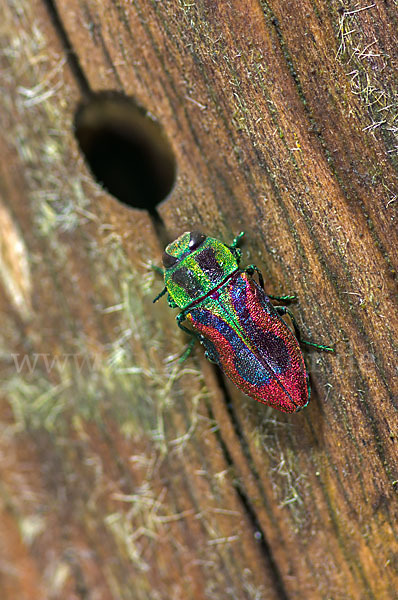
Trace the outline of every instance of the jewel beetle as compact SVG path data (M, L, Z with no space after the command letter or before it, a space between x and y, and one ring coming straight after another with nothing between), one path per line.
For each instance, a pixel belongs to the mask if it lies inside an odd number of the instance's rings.
M284 306L274 306L270 299L284 301L293 300L296 296L273 296L265 294L262 273L254 264L240 270L241 250L237 247L244 233L240 233L230 245L197 231L190 231L183 234L167 246L163 254L164 269L159 269L164 276L165 287L153 302L157 302L166 292L170 308L180 308L177 318L178 326L193 338L182 358L186 359L196 339L204 345L206 358L218 365L240 390L252 398L287 413L293 413L305 407L310 400L310 387L309 378L299 343L304 343L322 350L334 352L333 348L301 340L298 326L290 310ZM281 317L288 314L293 322L294 333ZM186 320L192 328L182 325ZM259 283L253 277L256 272Z

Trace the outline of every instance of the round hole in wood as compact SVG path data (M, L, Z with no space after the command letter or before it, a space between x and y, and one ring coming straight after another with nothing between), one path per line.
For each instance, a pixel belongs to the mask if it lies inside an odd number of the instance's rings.
M156 205L168 195L172 188L175 178L176 167L173 152L160 125L130 98L120 94L105 92L93 96L78 107L75 118L75 132L79 145L96 180L109 192L126 205L147 210L156 215Z

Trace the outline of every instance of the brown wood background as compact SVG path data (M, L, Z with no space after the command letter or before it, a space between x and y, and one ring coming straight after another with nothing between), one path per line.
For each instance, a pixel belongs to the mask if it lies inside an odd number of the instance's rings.
M397 254L398 9L396 1L354 2L335 0L102 0L1 0L0 157L0 399L0 590L2 600L83 599L87 600L270 599L398 599L397 484L396 274ZM307 353L314 391L310 406L299 415L285 415L254 402L220 379L199 348L182 366L176 361L185 343L165 302L151 305L162 284L149 265L159 262L164 240L194 227L227 240L244 229L243 263L255 263L263 270L269 294L297 292L300 301L293 307L306 338L336 345L337 355ZM73 129L77 105L101 90L114 90L132 97L161 123L176 159L177 177L171 193L158 209L166 230L164 234L146 211L128 208L96 184L78 147Z

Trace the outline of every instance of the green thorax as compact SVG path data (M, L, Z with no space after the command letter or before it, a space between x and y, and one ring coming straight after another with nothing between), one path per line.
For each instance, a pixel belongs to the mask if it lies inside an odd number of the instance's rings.
M238 263L236 255L229 246L214 238L203 236L204 240L199 246L193 250L189 247L191 236L191 232L185 232L176 240L167 246L165 252L169 255L178 259L172 267L165 269L164 276L165 285L170 296L182 310L207 295L220 285L233 273L238 269Z

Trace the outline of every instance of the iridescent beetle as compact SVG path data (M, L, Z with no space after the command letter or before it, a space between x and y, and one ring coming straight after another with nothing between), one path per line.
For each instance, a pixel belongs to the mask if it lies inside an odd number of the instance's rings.
M187 357L196 339L204 345L206 357L219 366L241 391L258 401L288 413L296 412L308 404L310 397L309 379L299 342L327 351L335 351L329 347L300 340L299 329L291 312L285 306L274 306L269 298L282 301L293 300L295 296L269 296L265 294L262 274L256 266L250 265L243 270L239 269L241 251L237 246L244 233L240 233L229 246L198 231L184 232L180 237L166 247L163 257L165 288L154 300L154 303L167 292L169 307L182 309L176 318L179 327L193 338L183 358ZM293 324L295 335L280 316L289 314ZM192 330L181 324L185 319L191 324ZM259 284L252 278L255 272L258 276Z

